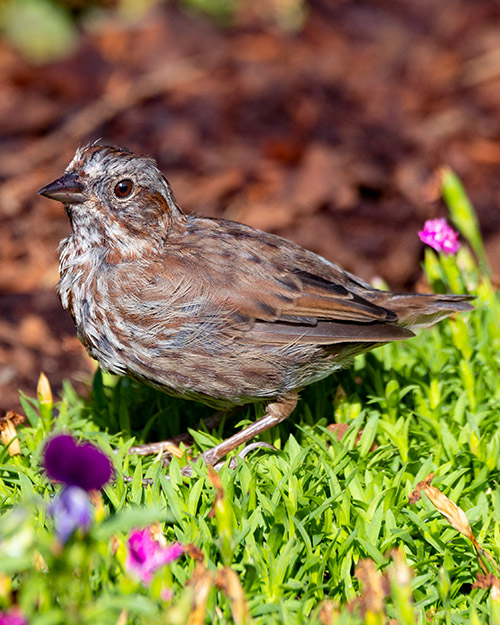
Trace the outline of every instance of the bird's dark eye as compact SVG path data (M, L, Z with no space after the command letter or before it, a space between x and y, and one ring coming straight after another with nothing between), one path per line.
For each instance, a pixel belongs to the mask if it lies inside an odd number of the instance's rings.
M124 179L117 183L115 187L114 192L117 197L122 199L128 197L132 192L133 188L133 184L132 180L128 179Z

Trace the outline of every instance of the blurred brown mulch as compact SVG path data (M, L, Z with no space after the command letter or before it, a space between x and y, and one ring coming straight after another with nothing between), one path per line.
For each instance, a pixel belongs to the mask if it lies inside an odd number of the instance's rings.
M57 388L64 377L79 382L88 377L92 365L81 351L70 320L61 309L53 288L57 279L57 244L70 230L60 205L36 196L37 189L62 173L78 144L100 138L155 157L169 178L181 206L187 210L239 220L291 238L366 278L383 277L395 289L411 289L418 278L421 249L416 233L425 219L445 212L442 206L429 200L432 172L447 163L460 175L477 208L494 267L500 267L500 213L497 208L500 190L500 5L495 0L400 0L367 0L357 2L319 0L308 2L308 16L301 32L287 33L260 19L257 11L241 12L235 26L225 31L198 15L183 12L171 3L159 4L140 23L128 24L113 16L82 36L78 49L69 59L40 67L31 66L2 40L0 47L0 411L18 407L17 388L33 393L41 369Z

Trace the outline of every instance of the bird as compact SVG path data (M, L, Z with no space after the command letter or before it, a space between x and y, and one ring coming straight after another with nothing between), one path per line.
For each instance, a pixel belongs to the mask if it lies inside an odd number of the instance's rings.
M264 403L265 416L203 453L206 463L214 465L229 452L289 417L303 388L349 365L356 355L380 345L413 337L415 329L430 326L453 313L471 311L470 295L395 293L378 289L322 257L289 240L234 221L184 213L176 202L171 186L152 158L139 156L125 148L94 143L79 148L62 176L39 190L38 194L63 203L71 225L71 234L61 242L57 290L63 307L70 312L80 341L103 370L133 378L173 396L199 401L221 410L252 403Z

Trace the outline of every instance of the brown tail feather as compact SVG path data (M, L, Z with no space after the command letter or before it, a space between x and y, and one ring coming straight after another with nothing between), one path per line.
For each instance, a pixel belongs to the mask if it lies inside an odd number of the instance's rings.
M470 302L474 296L464 295L409 294L400 294L384 293L383 297L377 299L376 303L392 310L398 315L398 322L405 326L413 328L426 327L434 324L456 312L463 312L473 310L474 306Z

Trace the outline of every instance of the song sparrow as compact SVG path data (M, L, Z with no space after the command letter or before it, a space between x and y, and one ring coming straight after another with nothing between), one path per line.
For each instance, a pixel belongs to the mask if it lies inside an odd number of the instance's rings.
M104 370L134 378L176 396L197 400L222 409L251 402L266 402L266 416L204 454L212 464L240 444L287 418L295 407L299 390L346 365L355 355L386 342L415 336L409 328L429 325L456 311L470 310L469 297L460 295L396 294L378 290L317 255L285 239L230 221L184 214L176 203L169 184L152 159L140 157L125 149L92 144L78 150L63 176L41 189L39 194L63 202L72 226L72 234L61 243L59 293L62 304L72 315L80 340Z

